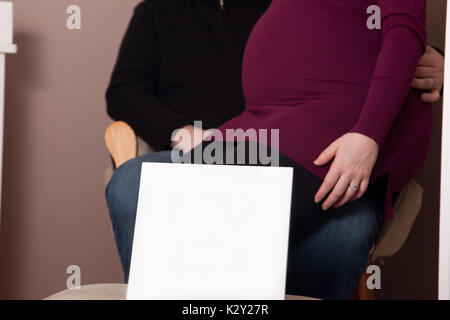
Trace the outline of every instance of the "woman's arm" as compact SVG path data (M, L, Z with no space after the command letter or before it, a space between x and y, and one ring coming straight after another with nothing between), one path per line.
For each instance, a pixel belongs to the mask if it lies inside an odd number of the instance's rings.
M116 64L106 96L108 113L113 119L127 122L136 132L142 138L155 149L161 149L169 145L171 141L171 135L173 131L186 125L191 122L182 116L170 110L156 95L156 89L160 62L159 51L159 43L154 26L151 10L151 1L145 1L138 5L124 37Z
M376 66L370 84L368 95L359 118L351 132L361 133L375 140L381 148L387 135L403 104L409 91L418 63L426 48L425 16L426 12L426 0L379 0L382 18L382 43Z
M426 47L425 19L426 13L426 0L378 0L382 16L382 43L375 69L370 84L368 95L358 120L353 128L346 134L335 141L315 160L314 164L320 166L333 161L325 178L315 197L315 202L320 202L329 194L321 206L325 210L332 206L337 207L362 196L368 187L372 170L377 158L379 149L383 146L387 135L402 107L408 93L419 61Z

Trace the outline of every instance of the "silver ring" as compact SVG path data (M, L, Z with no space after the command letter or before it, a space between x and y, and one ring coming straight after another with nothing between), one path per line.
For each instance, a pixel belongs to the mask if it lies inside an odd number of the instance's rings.
M351 184L351 185L348 187L354 191L360 190L359 189L359 187Z

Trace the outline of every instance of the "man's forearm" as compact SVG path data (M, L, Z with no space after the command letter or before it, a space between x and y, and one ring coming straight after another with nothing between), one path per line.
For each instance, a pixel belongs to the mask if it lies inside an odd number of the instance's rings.
M436 48L428 46L425 53L419 62L415 76L412 83L412 88L425 91L422 93L421 97L424 102L435 102L439 100L442 94L443 85L444 63L444 57L442 51Z

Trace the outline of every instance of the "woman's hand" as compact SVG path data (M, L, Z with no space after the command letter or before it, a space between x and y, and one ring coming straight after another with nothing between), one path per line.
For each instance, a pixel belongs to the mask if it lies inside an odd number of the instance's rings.
M315 196L314 200L316 203L320 202L329 194L322 206L322 210L327 210L332 206L336 208L341 206L351 200L355 200L359 198L364 194L368 187L372 170L375 164L379 152L378 144L372 139L364 135L357 133L347 133L332 143L329 147L324 150L314 162L315 165L322 166L333 160L330 168L321 186Z

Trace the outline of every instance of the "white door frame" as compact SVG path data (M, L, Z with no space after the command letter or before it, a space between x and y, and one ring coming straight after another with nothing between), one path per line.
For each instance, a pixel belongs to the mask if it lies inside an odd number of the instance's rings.
M441 185L440 206L439 249L439 300L450 300L450 57L448 54L445 59L445 68L443 110L442 126L441 169ZM446 54L450 52L450 1L447 2L446 44L445 49Z
M13 34L13 6L11 2L4 1L0 1L0 210L1 208L2 178L3 158L3 145L4 123L4 109L5 87L5 74L6 54L16 53L17 49L16 45L12 44ZM0 222L1 220L1 213L0 215Z

